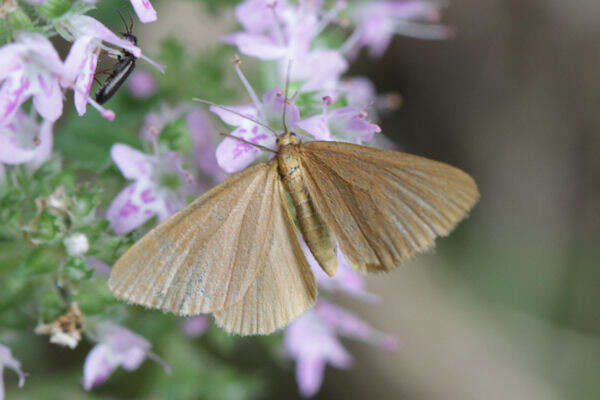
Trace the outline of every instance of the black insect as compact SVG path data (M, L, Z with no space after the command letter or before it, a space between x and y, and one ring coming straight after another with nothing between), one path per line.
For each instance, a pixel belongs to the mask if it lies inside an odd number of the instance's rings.
M96 93L95 97L96 103L103 104L109 100L118 90L127 79L134 69L136 64L136 58L133 54L122 48L122 53L117 56L117 62L114 66L109 76ZM121 13L117 11L125 27L125 32L121 34L124 39L137 46L137 37L132 34L133 20L130 15L130 26L127 25Z

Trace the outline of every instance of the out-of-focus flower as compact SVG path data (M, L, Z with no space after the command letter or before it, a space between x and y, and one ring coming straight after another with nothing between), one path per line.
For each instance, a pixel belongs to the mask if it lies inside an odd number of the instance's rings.
M284 105L284 96L280 89L276 88L266 92L262 98L262 102L256 100L253 105L227 107L237 113L233 113L216 106L211 106L210 110L219 116L225 123L237 127L230 133L232 135L274 150L275 144L275 134L262 126L251 121L254 120L270 127L277 132L283 132L282 118ZM228 173L233 173L241 170L250 164L259 157L265 154L265 151L227 136L218 146L216 152L217 163ZM300 118L298 109L289 98L286 113L287 126L291 128L297 124Z
M0 125L5 125L10 122L22 103L33 96L33 104L38 113L46 120L53 121L59 118L63 111L62 94L60 88L60 83L65 71L64 66L56 51L48 39L38 33L21 32L16 35L16 41L0 47L0 80L3 84L0 88Z
M151 358L159 363L167 373L170 373L170 367L166 362L151 352L151 344L141 336L136 334L126 328L105 322L98 325L96 330L98 342L88 354L84 362L83 381L82 383L85 390L90 390L95 386L99 385L106 381L116 368L121 366L128 371L133 371L137 369L147 357Z
M94 273L100 275L98 276L108 277L111 269L109 265L103 261L98 258L93 256L88 256L90 257L86 257L86 265L90 267L94 270Z
M288 355L296 361L296 379L301 394L307 398L317 393L322 384L324 371L326 364L330 364L337 368L344 369L351 365L352 358L338 339L335 329L327 324L314 310L310 310L297 319L285 330L283 342Z
M365 77L351 77L353 78L346 79L341 82L339 86L339 92L345 95L349 107L356 107L362 109L366 109L370 107L375 103L377 96L376 89L371 80Z
M314 309L307 312L297 319L284 332L284 345L288 355L296 361L296 378L301 394L307 398L317 393L322 383L325 366L329 364L337 368L349 368L353 359L340 342L338 335L356 338L372 344L378 345L387 350L395 350L397 346L397 340L391 335L385 334L373 328L368 324L343 308L324 300L319 300Z
M209 317L206 315L198 315L188 319L183 323L181 328L185 335L191 338L195 338L199 337L207 331L209 323Z
M210 178L214 183L218 183L224 180L229 175L220 168L217 162L215 151L217 146L215 142L215 130L211 121L205 111L200 108L194 108L186 114L186 122L191 134L192 139L194 143L194 157L196 166L201 174Z
M72 256L80 256L85 254L89 249L89 243L88 239L86 235L82 233L74 233L65 238L63 241L68 254Z
M82 338L81 333L84 327L85 321L82 313L77 304L74 301L71 305L67 313L61 316L56 320L50 324L39 324L35 329L35 333L39 335L50 335L50 342L73 349L76 347Z
M155 10L151 4L149 0L131 0L131 3L138 17L142 23L146 23L151 22L157 20L157 14Z
M141 70L135 71L129 79L128 86L131 92L134 97L143 99L151 96L155 93L156 89L156 83L155 79L152 74L146 71Z
M354 52L362 47L367 47L371 56L380 58L388 47L394 35L397 34L424 39L445 39L453 35L453 30L445 26L436 24L440 19L441 4L436 2L421 0L384 0L382 1L368 2L359 5L352 11L351 15L357 26L356 30L350 40L354 45Z
M266 60L279 60L279 81L286 76L288 60L294 60L290 73L290 80L302 82L301 90L322 92L334 89L339 77L348 69L348 64L339 51L320 47L312 48L313 40L333 18L329 12L320 20L322 1L302 1L295 7L284 1L248 0L236 6L236 17L245 30L228 35L223 38L224 42L235 45L244 54ZM343 2L337 2L334 11L338 10Z
M3 371L5 367L13 370L17 374L19 379L18 384L20 388L24 385L26 375L21 369L20 362L13 357L11 352L9 348L0 344L0 400L3 400L5 392L4 390Z
M315 277L316 282L319 287L333 293L342 293L360 300L370 302L377 301L381 298L377 295L366 291L366 285L363 277L357 271L352 269L338 246L337 252L338 268L335 276L329 277L322 269L312 254L310 250L301 236L298 237L305 256L310 266Z
M117 143L111 147L111 157L121 171L124 177L134 182L121 191L113 200L107 211L106 216L110 223L110 227L118 234L125 234L138 227L156 214L160 223L186 205L186 195L193 180L191 174L182 168L179 156L176 152L162 153L158 151L153 155L146 154L125 144Z
M360 144L372 140L375 133L382 132L379 126L368 121L366 111L353 107L343 107L329 110L325 107L323 113L305 119L297 123L297 126L310 134L317 140L325 140L329 141L333 140L342 141Z
M14 165L26 163L30 166L35 169L49 158L52 152L53 142L53 136L52 131L53 123L46 119L39 124L34 117L26 114L19 108L14 113L12 119L5 124L0 126L0 163Z

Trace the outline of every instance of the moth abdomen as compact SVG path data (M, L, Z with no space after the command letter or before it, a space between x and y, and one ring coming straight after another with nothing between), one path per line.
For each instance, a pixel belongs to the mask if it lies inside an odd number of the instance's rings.
M337 270L337 265L336 244L325 222L319 213L304 182L304 170L301 164L297 149L298 145L292 144L282 146L278 155L279 171L286 189L289 193L292 199L296 212L298 224L303 237L307 245L323 270L330 276L334 276Z

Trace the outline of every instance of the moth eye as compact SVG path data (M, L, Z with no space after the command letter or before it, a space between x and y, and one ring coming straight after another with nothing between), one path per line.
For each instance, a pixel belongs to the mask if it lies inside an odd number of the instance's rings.
M290 132L291 136L297 137L295 136L297 136L294 132Z

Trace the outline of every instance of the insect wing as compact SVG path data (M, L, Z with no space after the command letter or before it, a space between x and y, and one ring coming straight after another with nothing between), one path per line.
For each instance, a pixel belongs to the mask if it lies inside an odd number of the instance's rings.
M269 258L272 245L275 219L279 218L274 211L279 202L277 166L275 162L256 164L234 175L199 198L148 233L128 250L114 265L108 283L109 289L118 297L130 302L183 315L213 312L233 305L240 302L265 265L271 262Z
M313 305L316 297L316 283L312 272L304 256L298 241L293 220L286 204L286 196L281 181L277 180L278 195L273 204L273 224L271 246L265 264L241 301L234 306L218 311L215 315L215 320L217 324L227 331L245 335L252 334L268 334L288 323Z
M335 236L342 251L354 267L364 272L373 272L391 270L415 254L433 247L436 236L446 236L467 213L480 197L477 186L469 175L449 165L409 154L338 142L322 142L317 141L303 144L300 150L306 185L318 210Z
M128 56L123 58L115 65L111 74L97 92L94 99L100 104L103 104L109 100L118 90L131 74L135 68L136 61L133 56Z

